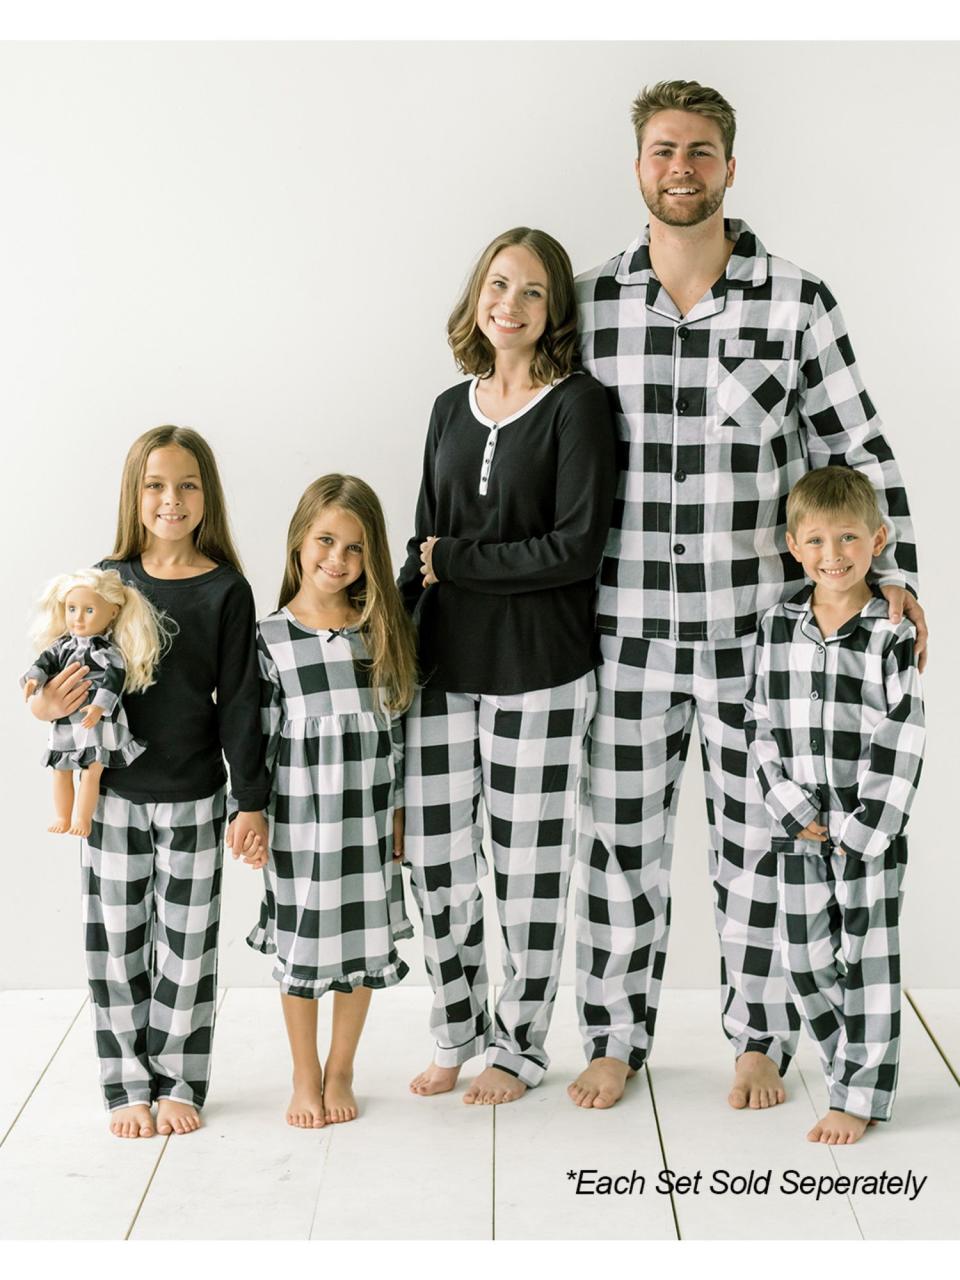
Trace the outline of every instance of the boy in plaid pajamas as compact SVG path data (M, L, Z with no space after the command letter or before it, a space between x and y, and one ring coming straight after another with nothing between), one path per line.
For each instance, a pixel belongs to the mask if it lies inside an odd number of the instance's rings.
M921 769L924 738L923 708L914 651L915 631L910 621L890 622L886 602L874 594L865 578L887 540L874 489L862 473L832 466L810 472L793 487L787 505L787 546L813 585L765 613L759 632L755 682L745 718L751 768L758 774L772 825L779 899L778 927L787 982L805 1026L819 1048L828 1087L830 1109L807 1135L809 1140L838 1145L858 1141L870 1122L890 1119L897 1077L900 1011L898 916L907 850L903 832Z
M722 1025L737 1057L729 1103L736 1108L772 1106L784 1100L781 1077L793 1052L799 1024L783 979L776 936L776 870L759 786L748 770L742 711L751 683L759 617L788 594L800 570L782 549L785 496L805 471L837 462L863 471L876 488L890 536L874 567L893 622L906 612L916 624L921 649L926 633L915 592L915 555L903 482L862 382L839 309L823 281L767 251L746 223L723 219L723 196L734 180L734 111L719 93L694 82L674 81L644 89L632 107L637 140L636 177L650 216L648 229L623 252L577 280L582 364L607 388L619 435L620 484L599 578L598 622L602 660L590 747L590 798L581 826L577 977L581 1029L589 1065L568 1091L579 1107L610 1107L650 1052L668 939L673 828L682 769L695 720L703 753L716 923L720 942Z

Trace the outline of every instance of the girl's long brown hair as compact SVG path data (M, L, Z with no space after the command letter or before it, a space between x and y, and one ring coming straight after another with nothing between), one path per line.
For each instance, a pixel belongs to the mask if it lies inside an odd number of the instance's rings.
M313 481L302 495L288 528L285 568L277 605L282 609L300 590L302 575L299 552L312 525L324 509L332 507L355 517L363 532L363 572L347 589L349 603L361 616L359 625L365 629L371 664L371 685L384 690L384 706L391 711L404 711L409 705L415 692L416 660L412 626L396 586L381 504L373 490L362 480L352 475L330 474Z
M204 514L200 524L194 532L194 541L198 551L212 560L228 564L242 574L242 566L229 529L223 489L214 455L210 447L199 433L189 428L166 425L147 430L132 444L125 461L122 476L115 544L110 558L125 560L141 554L146 546L146 533L141 518L141 497L147 461L153 450L176 444L193 455L197 461L204 501Z

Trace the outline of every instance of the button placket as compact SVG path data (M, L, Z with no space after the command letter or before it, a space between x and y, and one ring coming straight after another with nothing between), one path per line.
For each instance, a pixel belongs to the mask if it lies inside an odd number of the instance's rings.
M488 438L481 464L481 472L478 493L482 496L487 495L489 476L499 434L500 424L492 424L489 429Z

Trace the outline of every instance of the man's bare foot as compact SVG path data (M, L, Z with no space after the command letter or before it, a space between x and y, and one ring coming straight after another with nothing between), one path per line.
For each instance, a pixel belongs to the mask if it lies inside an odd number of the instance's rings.
M61 834L67 832L70 825L70 818L65 819L58 817L49 825L47 829L49 833Z
M323 1093L324 1114L327 1123L340 1123L350 1121L357 1118L358 1110L356 1099L352 1089L352 1074L337 1072L328 1069L325 1078Z
M568 1095L575 1104L581 1107L606 1109L613 1106L622 1097L627 1079L636 1075L636 1071L625 1062L611 1057L602 1057L592 1060L578 1078L567 1088Z
M113 1110L110 1114L110 1130L115 1136L127 1138L153 1137L156 1132L153 1117L149 1106L145 1104L134 1104Z
M836 1145L852 1144L860 1139L868 1126L875 1124L875 1122L839 1111L830 1109L807 1134L807 1141Z
M200 1116L193 1105L165 1097L157 1101L157 1131L161 1134L186 1134L199 1129L201 1125Z
M81 819L75 819L69 827L68 833L77 836L86 837L90 835L92 822Z
M527 1090L527 1085L510 1073L496 1067L488 1066L474 1079L463 1096L462 1101L467 1104L494 1105L511 1102L523 1096Z
M308 1128L323 1127L326 1123L324 1108L322 1070L318 1069L306 1075L294 1075L292 1095L286 1112L286 1123L294 1127Z
M728 1104L735 1109L764 1109L785 1102L786 1094L777 1068L771 1058L761 1052L749 1051L739 1056L736 1061L734 1082L728 1097Z
M431 1064L427 1069L416 1076L410 1083L409 1088L411 1092L421 1096L429 1096L450 1091L455 1087L460 1073L460 1066L448 1068Z

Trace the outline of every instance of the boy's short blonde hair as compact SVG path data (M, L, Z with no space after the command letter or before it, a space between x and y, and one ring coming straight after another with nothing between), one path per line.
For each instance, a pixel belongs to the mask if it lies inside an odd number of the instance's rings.
M873 533L885 523L880 511L874 486L862 472L843 466L831 465L810 470L794 485L787 499L786 510L787 530L794 538L801 523L815 514L836 517L845 515L863 523Z

